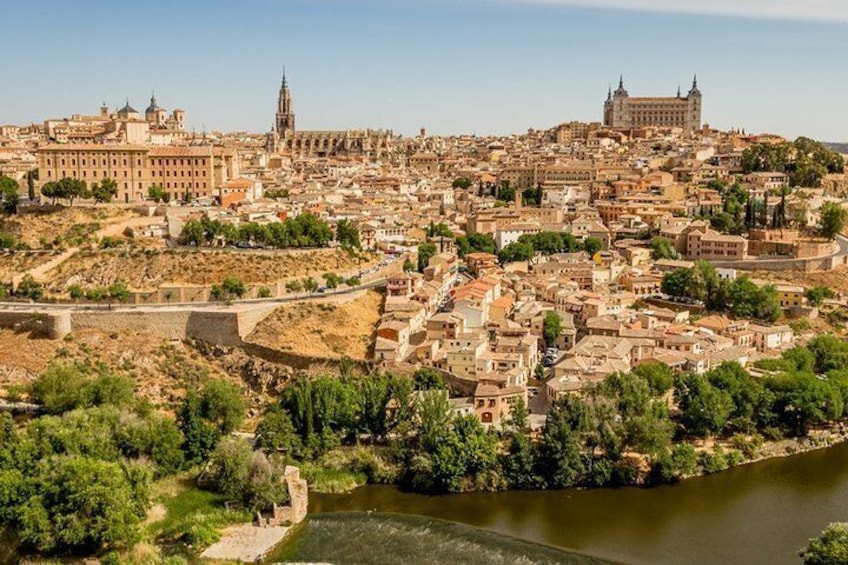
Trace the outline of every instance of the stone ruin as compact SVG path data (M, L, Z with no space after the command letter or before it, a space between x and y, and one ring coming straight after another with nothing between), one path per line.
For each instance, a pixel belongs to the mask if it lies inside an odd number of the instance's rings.
M300 477L299 468L291 465L285 467L284 473L290 500L288 504L281 506L274 504L270 516L264 516L257 511L256 522L258 526L285 526L299 523L306 517L308 505L308 485L306 480Z

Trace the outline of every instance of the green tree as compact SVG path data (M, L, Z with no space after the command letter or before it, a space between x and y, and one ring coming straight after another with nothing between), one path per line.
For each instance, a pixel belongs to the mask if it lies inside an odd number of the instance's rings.
M80 285L75 284L68 287L68 292L71 299L76 301L84 296L84 291Z
M810 539L808 545L798 553L803 560L804 565L839 565L848 563L848 523L836 522L828 525L819 537Z
M452 187L456 189L461 189L466 190L471 187L472 181L465 177L457 177L452 183Z
M429 238L439 238L441 237L452 238L454 235L448 226L444 222L435 223L431 221L431 222L425 231Z
M772 396L765 388L760 381L753 379L743 367L735 362L726 362L705 374L707 380L718 389L729 394L733 405L728 424L740 431L749 433L755 431L758 426L770 424Z
M734 408L732 398L730 394L717 388L710 383L706 376L695 374L685 374L678 377L675 382L675 400L678 404L682 413L681 422L689 433L698 437L703 437L721 432L726 425L728 419Z
M836 296L833 290L827 287L820 286L816 286L807 289L805 295L809 302L816 307L820 307L823 303L825 299L832 299Z
M665 274L661 283L661 289L663 293L671 296L680 297L686 296L692 276L692 272L690 269L680 268Z
M117 183L110 178L105 178L98 183L92 183L91 193L96 203L109 203L118 193Z
M315 279L311 277L306 277L308 278L303 279L302 283L303 289L311 294L318 290L318 283Z
M7 176L0 174L0 199L2 199L3 207L4 211L9 214L12 214L16 213L19 200L19 187L17 181Z
M413 375L414 389L424 391L438 389L446 389L446 386L440 373L434 369L429 367L423 367L416 370Z
M561 316L555 311L551 310L546 313L543 323L543 337L547 347L554 347L562 333L563 329Z
M26 273L15 290L16 295L27 298L31 300L40 300L43 295L43 286L34 279L31 274Z
M42 552L72 551L131 547L139 539L139 526L149 506L149 475L138 473L120 463L104 461L78 456L65 456L43 461L32 478L34 495L20 507L18 519L20 540Z
M344 282L343 277L334 273L326 273L322 276L328 289L335 289Z
M185 438L184 450L189 461L197 462L203 460L215 447L222 436L235 430L242 422L244 415L244 403L239 387L222 380L212 380L205 385L199 394L191 391L186 396L178 415L178 423Z
M227 277L221 282L221 287L226 296L238 298L240 299L244 297L247 291L244 281L237 277Z
M837 203L831 202L825 202L820 209L820 216L821 232L823 236L832 240L844 230L846 222L846 218L848 218L848 212Z
M541 442L538 463L538 471L550 488L565 488L579 484L584 479L587 469L582 456L579 431L575 424L580 418L579 414L585 412L585 407L579 399L567 397L555 402L549 411Z
M295 293L303 291L303 285L302 281L295 279L297 280L286 281L285 286L286 290L290 292L295 292Z
M336 230L336 239L341 245L359 249L361 248L360 235L358 228L349 219L342 219L337 223Z
M519 261L528 261L533 258L534 254L533 246L528 243L518 242L514 242L503 247L499 253L499 261L503 264Z
M210 457L209 468L209 479L214 489L231 499L237 500L254 512L269 508L273 504L279 504L287 500L287 491L283 469L271 461L261 452L254 452L248 440L231 436L222 439Z
M35 183L38 179L38 169L31 169L31 170L27 172L26 177L27 186L28 190L28 198L31 202L35 200L36 196L35 187Z
M587 237L583 243L584 249L589 256L592 257L599 251L603 248L603 243L599 239L592 237Z
M286 411L276 406L268 411L257 427L256 434L256 446L269 452L281 452L289 456L296 456L300 454L302 447L301 438L296 432L290 416Z
M495 254L495 242L491 235L478 233L474 233L468 236L462 236L455 238L460 256L464 256L469 253L486 253Z
M436 246L432 243L426 242L418 245L418 271L423 272L425 268L429 265L429 261L437 252Z
M403 271L407 273L411 272L416 270L416 267L409 257L406 257L403 264Z
M765 380L766 387L774 396L773 410L786 430L797 436L805 436L810 427L840 418L844 411L844 401L839 388L830 382L818 379L813 373L788 373Z
M651 242L652 257L654 260L667 259L679 259L680 257L679 253L675 250L671 243L667 238L661 237L654 237Z
M148 189L147 193L149 199L153 200L157 204L161 202L167 203L170 199L170 196L161 185L157 184L152 184Z
M124 303L128 301L131 295L130 291L127 286L123 281L117 281L110 285L107 290L109 299Z
M661 396L668 392L673 387L674 381L674 374L671 368L667 364L656 362L651 362L639 365L632 370L634 374L645 379L654 396Z

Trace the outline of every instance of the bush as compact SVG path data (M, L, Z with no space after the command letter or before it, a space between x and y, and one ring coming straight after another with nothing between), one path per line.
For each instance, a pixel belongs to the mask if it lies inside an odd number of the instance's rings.
M727 455L721 446L717 446L712 453L706 452L701 453L699 459L699 463L705 474L710 474L726 470L730 465Z
M38 300L42 298L43 294L43 287L40 283L36 282L31 274L26 274L19 284L15 292L17 296L24 297L33 300Z

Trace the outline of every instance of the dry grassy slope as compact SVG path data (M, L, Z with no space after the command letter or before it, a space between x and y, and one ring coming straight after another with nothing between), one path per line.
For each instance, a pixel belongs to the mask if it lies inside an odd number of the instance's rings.
M369 360L373 353L374 333L383 309L384 296L376 291L368 291L345 303L321 302L310 302L281 307L262 321L248 337L247 341L283 351L288 351L302 355L335 359L345 356L358 360Z
M50 242L57 237L64 236L71 232L74 226L97 224L101 227L117 222L126 220L136 216L131 210L102 206L100 207L77 207L65 208L58 212L46 214L30 214L18 216L13 216L5 220L0 220L0 231L5 231L11 233L29 247L34 248L40 248L42 238Z
M801 272L797 271L757 271L746 273L752 278L774 282L785 282L796 285L808 287L817 286L822 286L830 288L837 292L848 293L848 266L843 266L836 269L828 271Z
M296 250L267 252L239 251L209 251L187 250L157 251L134 249L131 250L81 251L47 274L53 285L59 289L75 283L83 286L106 285L119 280L125 281L130 287L138 289L153 289L165 283L198 284L211 284L218 283L228 276L237 276L248 283L259 283L303 277L310 275L316 278L327 272L345 273L356 270L359 264L346 252L336 249L301 251ZM362 262L363 269L374 261Z
M180 344L172 344L147 334L137 333L106 334L99 331L90 330L75 332L72 339L65 341L33 339L26 333L17 334L9 330L0 330L0 389L5 389L9 385L27 385L53 360L67 362L88 360L93 363L103 363L106 367L133 378L137 384L139 396L145 397L158 406L168 408L185 395L186 390L197 386L205 377L226 378L241 385L240 377L227 375L195 351Z
M5 283L12 281L14 277L46 263L56 256L52 253L38 253L26 254L22 253L6 254L0 254L0 282Z

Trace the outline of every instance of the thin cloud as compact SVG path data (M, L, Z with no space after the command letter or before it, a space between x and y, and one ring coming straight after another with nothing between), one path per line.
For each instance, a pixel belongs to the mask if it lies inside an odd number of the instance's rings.
M786 20L798 20L840 23L848 22L848 0L504 0L508 2L543 4L638 11L729 16Z

